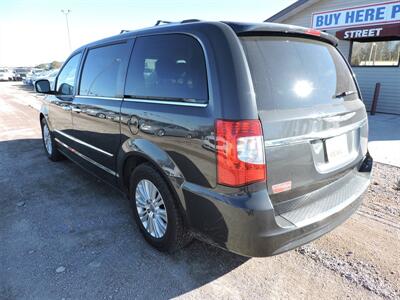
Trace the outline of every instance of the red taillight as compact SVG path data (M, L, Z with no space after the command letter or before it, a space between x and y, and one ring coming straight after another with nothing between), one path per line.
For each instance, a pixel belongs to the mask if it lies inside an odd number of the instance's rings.
M317 36L321 36L321 31L310 28L309 28L304 32L307 34Z
M266 169L263 138L261 125L259 120L250 120L234 121L216 120L216 141L217 163L217 180L219 184L230 186L242 186L251 183L266 180Z

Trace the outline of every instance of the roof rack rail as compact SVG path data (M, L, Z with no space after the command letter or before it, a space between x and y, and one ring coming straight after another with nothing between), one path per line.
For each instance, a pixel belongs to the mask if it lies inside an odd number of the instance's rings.
M179 22L166 21L162 20L158 20L154 26L158 26L164 24L180 23L184 24L185 23L198 22L202 20L196 19L186 19L184 20L183 20Z
M158 26L162 24L167 24L174 23L170 21L158 20L154 26Z
M202 20L196 19L187 19L180 22L181 23L188 23L195 22L199 22Z
M129 30L121 30L120 33L121 34L126 33L131 31Z

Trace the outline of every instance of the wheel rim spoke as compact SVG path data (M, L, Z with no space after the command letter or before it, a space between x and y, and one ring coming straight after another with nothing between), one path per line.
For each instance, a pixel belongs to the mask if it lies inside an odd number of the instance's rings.
M157 212L157 213L159 217L163 222L167 223L167 214L165 210L161 209Z
M159 215L158 214L155 218L155 220L160 231L161 232L165 232L166 230L166 224L167 226L166 222L163 221Z
M155 233L154 225L154 221L152 217L149 217L149 232L152 236L157 237Z
M154 200L153 205L157 208L158 208L162 205L164 204L163 200L161 196L162 195L158 193L158 194Z
M51 154L52 152L51 136L47 125L46 123L43 127L43 139L45 147L48 153Z
M136 192L136 203L137 207L144 208L146 208L146 202L143 196L143 194L137 191Z
M160 195L158 191L153 184L152 186L150 186L151 198L153 201L158 197L156 196Z
M148 215L145 209L141 209L139 210L138 208L138 213L140 218L143 219L146 217L148 217Z
M146 195L146 199L150 199L151 195L150 197L150 191L149 182L150 181L146 180L144 182L144 187Z
M160 236L161 238L161 234L160 229L157 223L155 218L154 217L152 218L154 233L155 237L159 238Z
M146 194L144 184L140 184L139 186L138 184L138 189L137 193L139 193L141 198L144 204L146 201Z
M165 234L167 229L168 221L167 213L163 199L161 194L155 185L150 181L146 179L142 179L137 185L135 193L135 198L136 208L141 222L146 231L153 237L158 238L162 238Z
M147 227L145 227L148 232L150 232L151 231L150 226L150 218L147 218L146 223L145 221L145 226Z

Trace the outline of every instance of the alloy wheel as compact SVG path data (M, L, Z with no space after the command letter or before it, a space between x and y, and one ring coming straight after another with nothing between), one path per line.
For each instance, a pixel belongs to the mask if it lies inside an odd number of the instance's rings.
M146 179L142 179L137 185L135 193L136 204L136 208L141 222L143 226L150 235L154 238L162 238L165 234L167 229L168 221L166 208L165 204L161 194L155 185L150 181Z
M52 146L51 135L47 125L48 124L44 124L43 129L43 137L44 143L46 150L50 156L52 153Z

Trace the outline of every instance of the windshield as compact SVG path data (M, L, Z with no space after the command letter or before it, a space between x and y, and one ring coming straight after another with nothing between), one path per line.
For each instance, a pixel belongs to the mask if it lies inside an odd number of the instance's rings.
M304 38L260 36L254 37L241 37L243 47L246 54L255 89L257 102L259 109L271 110L276 109L289 109L310 107L321 104L331 104L335 101L352 100L358 98L357 88L346 63L336 48L329 44Z

